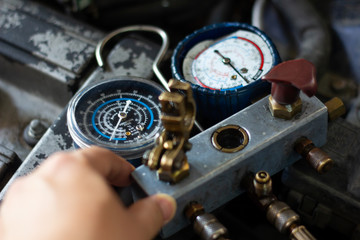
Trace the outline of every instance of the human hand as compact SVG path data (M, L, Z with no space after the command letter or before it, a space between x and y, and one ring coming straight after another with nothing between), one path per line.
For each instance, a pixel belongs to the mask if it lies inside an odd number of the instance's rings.
M11 185L6 194L0 209L0 239L7 240L61 240L106 240L110 239L137 240L153 239L162 226L174 216L176 204L173 198L163 194L151 196L136 202L128 208L124 206L119 198L110 187L109 183L116 186L126 186L130 184L130 174L135 168L122 158L107 150L96 147L65 153L57 153L51 156L38 168L34 172L27 176L19 178Z

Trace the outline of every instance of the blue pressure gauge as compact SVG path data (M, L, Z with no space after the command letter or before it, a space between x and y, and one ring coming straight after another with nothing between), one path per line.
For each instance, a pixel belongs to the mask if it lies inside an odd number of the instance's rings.
M144 79L132 77L118 77L118 78L99 83L84 89L76 94L69 105L67 115L67 120L69 131L76 145L81 148L85 148L94 145L109 149L125 158L137 167L141 162L141 156L146 150L154 146L156 136L162 132L163 128L160 118L161 112L161 107L158 98L160 94L164 91L159 85L151 81Z
M191 83L198 111L197 117L203 125L208 126L220 121L242 109L250 105L252 101L269 93L270 88L269 84L260 80L260 78L270 71L271 68L280 62L280 57L272 41L261 31L255 27L244 23L221 23L207 26L189 35L177 45L172 57L172 70L173 76L177 79Z

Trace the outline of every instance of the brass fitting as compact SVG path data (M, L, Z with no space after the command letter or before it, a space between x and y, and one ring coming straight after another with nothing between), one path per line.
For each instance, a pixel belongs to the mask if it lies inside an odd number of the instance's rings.
M257 197L260 198L268 196L272 193L272 181L270 175L265 171L259 171L258 174L257 172L253 181L254 189L254 191Z
M345 106L341 99L337 97L335 97L325 103L325 105L327 108L328 113L328 117L329 121L332 121L340 117L345 114L346 110Z
M164 128L164 130L157 139L156 146L151 150L146 152L143 156L143 163L148 166L151 170L157 170L157 175L159 180L172 183L173 184L177 183L189 175L190 166L185 153L190 150L192 146L188 140L190 135L191 130L195 121L195 116L196 108L190 85L173 79L169 80L169 87L172 92L163 92L159 97L162 108L162 113L161 118Z
M305 227L299 224L300 218L298 214L294 211L284 202L278 200L276 196L272 192L272 181L270 175L265 171L259 171L255 176L253 180L253 184L254 190L250 189L250 194L251 192L254 200L259 207L266 212L266 216L268 220L279 232L284 233L290 234L290 239L295 240L314 240L315 238L307 231Z
M291 227L290 228L290 239L293 240L316 240L316 238L312 236L312 234L304 227L306 226L300 225L295 225Z
M202 240L223 240L227 239L228 231L218 220L215 216L209 213L206 213L202 205L196 202L191 202L185 209L185 215L193 224L194 231L200 236Z
M266 216L269 222L274 225L277 230L282 233L286 233L290 228L293 224L297 224L298 223L300 219L299 215L294 212L286 203L277 200L275 201L269 205L266 211Z
M205 213L205 211L202 205L196 202L191 202L185 209L184 213L187 219L191 221L192 222L194 222L195 218L199 215Z
M271 112L272 115L277 118L280 118L288 120L292 119L296 114L301 112L302 108L302 102L299 96L298 98L294 103L285 105L280 104L274 100L272 96L270 94L269 99L269 108Z
M334 163L332 159L322 150L314 145L312 141L305 137L302 137L296 141L295 146L295 150L304 158L305 158L312 168L313 168L320 174L326 173L327 172L333 167Z

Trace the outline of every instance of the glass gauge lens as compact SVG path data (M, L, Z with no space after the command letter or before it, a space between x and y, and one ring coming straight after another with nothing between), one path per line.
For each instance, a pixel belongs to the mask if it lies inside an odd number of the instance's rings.
M255 27L245 23L231 22L226 22L206 26L192 33L179 42L173 53L171 67L174 78L190 83L192 88L197 106L197 116L198 120L203 126L208 127L226 118L248 106L258 99L266 95L270 92L270 84L260 80L269 70L280 62L280 58L275 46L267 35L263 32Z
M185 79L200 86L214 90L227 90L236 88L240 88L260 79L264 75L271 69L274 63L274 59L268 46L264 39L251 31L240 30L226 37L216 41L205 41L200 43L195 46L193 51L189 51L184 61L183 70Z
M162 130L162 126L160 118L161 113L161 109L158 97L163 90L160 86L150 81L137 78L126 78L106 81L88 88L78 93L71 102L68 111L68 124L71 135L77 145L82 148L94 145L107 148L126 158L131 159L140 157L146 149L150 148L154 143L156 135Z

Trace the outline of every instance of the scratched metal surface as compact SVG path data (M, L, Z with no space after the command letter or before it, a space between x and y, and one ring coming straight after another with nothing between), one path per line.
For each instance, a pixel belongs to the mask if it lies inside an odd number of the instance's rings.
M72 96L77 87L89 74L94 57L93 52L97 42L104 34L100 31L72 19L63 16L43 6L29 1L15 0L0 0L0 106L0 144L16 152L23 161L32 149L22 138L23 131L32 119L39 119L48 126L55 120Z
M65 105L68 101L77 85L78 80L84 76L89 65L94 58L93 54L96 44L103 36L102 32L92 27L59 14L45 7L32 2L19 0L1 0L0 5L0 70L4 79L27 91L40 95L57 104L61 104Z
M187 154L190 167L190 175L177 184L173 185L157 180L156 171L151 171L147 166L142 166L136 169L132 174L135 181L139 196L143 195L143 191L148 195L159 193L167 193L176 199L178 208L174 219L162 228L162 236L167 237L172 235L188 224L183 212L189 202L196 201L202 204L207 211L212 211L244 192L240 185L241 181L247 172L268 171L272 176L301 158L294 150L294 142L303 135L313 140L316 145L321 146L326 143L328 114L325 106L315 97L309 98L302 93L303 108L302 113L290 121L272 117L268 105L268 99L264 98L203 132L191 138L192 148ZM249 143L243 150L233 153L224 153L217 150L213 147L210 140L213 133L218 127L229 125L241 126L249 133Z

